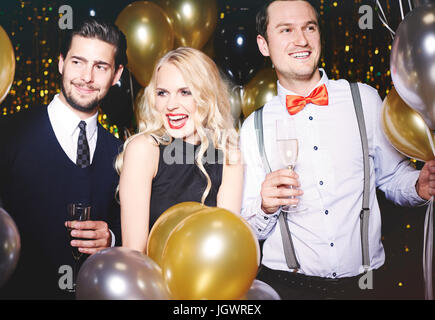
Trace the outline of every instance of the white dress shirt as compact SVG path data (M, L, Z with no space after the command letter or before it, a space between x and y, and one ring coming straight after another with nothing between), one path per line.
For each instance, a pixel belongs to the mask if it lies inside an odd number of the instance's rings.
M72 110L61 101L58 94L57 94L48 106L47 110L50 122L57 140L65 153L72 162L76 163L78 138L80 130L78 126L81 120ZM90 153L90 164L92 162L96 147L98 134L97 126L98 112L96 114L84 120L86 123L86 132ZM111 230L109 229L112 236L111 244L112 248L115 244L115 236Z
M299 154L295 168L304 194L300 199L300 206L308 208L304 212L288 214L288 220L296 255L301 267L298 271L304 274L330 278L355 276L362 272L362 257L360 223L359 213L362 207L363 179L363 161L361 139L349 84L346 80L328 80L325 71L321 69L323 75L320 81L315 87L325 83L328 92L329 106L308 105L294 117L299 144ZM370 265L372 269L377 269L384 263L385 255L381 240L381 216L376 194L376 186L385 192L387 198L402 206L413 206L425 202L417 195L415 187L419 172L410 166L409 161L394 149L385 137L381 125L380 118L382 102L376 90L366 84L359 84L369 144L370 172L370 197L369 240ZM253 113L244 121L241 131L241 147L245 162L245 178L242 209L242 216L251 224L259 239L266 239L263 248L263 264L269 268L289 271L285 258L278 220L279 211L270 215L262 213L260 190L266 175L261 159L256 139ZM277 119L291 117L285 106L286 94L295 94L283 88L278 81L278 95L265 105L263 112L263 124L265 149L272 171L283 168L279 165L275 140L275 123Z
M78 126L81 120L75 113L60 100L59 95L56 95L47 108L49 118L56 137L63 150L72 162L76 163L77 153L77 144L80 130ZM86 123L86 132L90 153L90 162L92 163L97 141L97 122L98 112L96 114L84 120Z

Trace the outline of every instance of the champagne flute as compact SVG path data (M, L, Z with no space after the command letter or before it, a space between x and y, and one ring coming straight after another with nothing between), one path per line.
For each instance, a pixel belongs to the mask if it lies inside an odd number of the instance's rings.
M68 217L70 221L85 221L90 219L91 206L86 206L80 203L72 203L67 205ZM73 288L70 292L75 292L77 274L78 270L79 261L83 254L79 251L77 247L72 247L72 255L74 260L73 283ZM67 228L70 241L75 239L78 240L84 240L77 238L71 236L71 231L74 229L69 227Z
M276 139L280 161L281 167L285 167L291 170L294 170L297 161L298 153L298 140L295 126L293 118L286 118L284 119L280 119L276 121ZM285 212L292 213L303 211L304 209L295 204L291 205L286 205L281 207L281 210ZM292 184L288 188L293 189ZM295 198L295 196L290 196L291 199Z

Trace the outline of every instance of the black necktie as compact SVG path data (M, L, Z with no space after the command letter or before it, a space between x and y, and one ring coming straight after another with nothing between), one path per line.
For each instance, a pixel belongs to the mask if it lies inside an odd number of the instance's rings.
M89 166L90 164L90 154L88 142L86 136L86 122L81 120L78 126L80 130L79 137L78 136L77 155L76 164L81 168L85 168Z

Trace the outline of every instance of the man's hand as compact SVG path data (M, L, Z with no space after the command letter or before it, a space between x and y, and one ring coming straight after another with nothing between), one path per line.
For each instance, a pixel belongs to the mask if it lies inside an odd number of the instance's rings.
M77 247L80 252L87 254L93 254L97 252L106 248L110 247L111 243L111 234L108 227L107 223L103 221L89 221L66 221L65 226L68 228L72 229L70 233L72 238L79 238L77 239L73 239L70 243L72 247Z
M430 161L426 162L421 171L416 186L416 190L419 196L426 200L430 200L431 196L435 195L435 159Z
M261 192L262 202L261 208L265 214L270 214L275 213L279 208L280 206L287 205L296 205L299 201L297 198L289 199L290 196L301 196L304 192L297 187L299 187L298 176L295 172L289 169L281 169L268 174L262 184ZM293 189L288 188L291 185Z

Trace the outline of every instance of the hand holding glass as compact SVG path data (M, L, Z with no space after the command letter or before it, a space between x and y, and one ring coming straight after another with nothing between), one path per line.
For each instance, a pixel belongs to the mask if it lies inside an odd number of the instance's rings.
M68 217L70 221L69 226L70 226L72 221L83 221L90 220L91 207L82 205L81 203L71 203L73 204L68 204L67 208L68 212ZM72 292L76 291L75 290L76 280L78 268L79 261L82 255L82 254L77 247L72 247L72 254L75 262L74 264L73 287ZM71 236L71 231L75 228L67 227L68 233L70 240L78 239Z
M280 161L282 167L286 167L293 171L297 161L298 153L298 140L296 132L295 124L293 119L289 118L290 119L281 119L276 121L276 139ZM285 212L291 212L289 213L299 212L303 210L303 208L298 208L298 205L295 204L291 205L286 205L281 207L281 210ZM292 184L288 188L293 189ZM295 198L295 196L291 196L290 198Z

